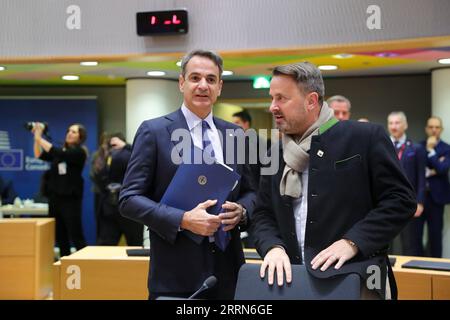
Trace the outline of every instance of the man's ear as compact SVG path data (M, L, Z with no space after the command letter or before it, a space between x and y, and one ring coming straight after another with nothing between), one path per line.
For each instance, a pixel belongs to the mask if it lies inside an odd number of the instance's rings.
M221 92L223 84L223 81L222 78L219 82L219 87L218 96L222 95L221 94Z
M307 109L310 111L314 109L315 107L319 105L318 102L319 98L317 92L310 92L306 97Z
M184 90L184 86L183 88L185 80L183 76L183 75L180 74L179 77L179 88L180 92L182 92L183 94Z

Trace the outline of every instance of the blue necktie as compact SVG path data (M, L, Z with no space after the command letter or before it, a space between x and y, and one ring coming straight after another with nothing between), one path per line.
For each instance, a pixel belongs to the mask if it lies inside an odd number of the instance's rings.
M203 150L209 152L208 156L215 158L215 155L214 150L212 147L211 142L208 136L207 131L210 127L207 121L202 121L202 142ZM217 245L224 252L230 240L230 236L229 232L225 232L223 229L223 225L221 225L214 235L216 247Z

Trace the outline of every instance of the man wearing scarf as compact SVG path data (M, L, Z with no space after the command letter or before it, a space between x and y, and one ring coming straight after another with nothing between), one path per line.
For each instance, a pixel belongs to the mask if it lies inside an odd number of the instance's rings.
M272 286L276 272L278 285L283 285L284 277L288 283L292 281L291 264L304 264L311 275L320 278L329 278L344 274L357 273L361 278L361 293L363 298L383 298L396 297L396 286L387 256L388 245L414 215L417 205L412 187L403 173L391 141L380 125L350 121L339 122L324 100L324 86L321 74L317 67L307 62L275 67L270 87L272 102L270 108L277 127L283 134L279 163L280 167L275 175L261 176L260 189L252 222L256 248L264 260L261 266L261 278L267 273L268 283ZM369 288L366 284L373 266L379 267L381 279L378 284ZM385 281L389 272L389 282Z

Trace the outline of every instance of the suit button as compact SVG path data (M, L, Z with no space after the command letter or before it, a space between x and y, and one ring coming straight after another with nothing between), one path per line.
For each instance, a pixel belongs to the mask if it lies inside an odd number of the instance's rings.
M313 193L311 193L311 197L317 197L318 195L319 194Z
M298 260L300 260L300 256L299 257L298 255L294 257Z
M316 222L313 220L309 220L309 224L314 224Z
M295 232L291 232L291 235L294 236L295 236Z

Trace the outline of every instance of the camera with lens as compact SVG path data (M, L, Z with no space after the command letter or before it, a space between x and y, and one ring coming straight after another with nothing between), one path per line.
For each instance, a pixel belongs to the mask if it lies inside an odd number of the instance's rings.
M37 125L41 125L43 129L43 134L47 134L48 132L48 124L45 122L26 122L24 125L24 126L27 130L32 131Z

